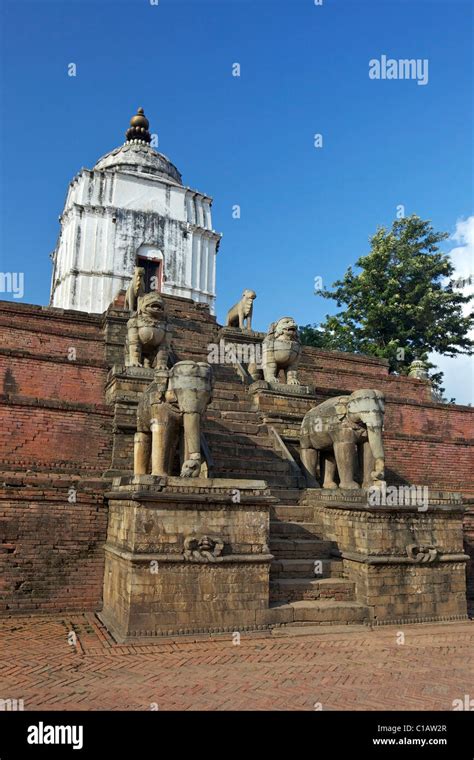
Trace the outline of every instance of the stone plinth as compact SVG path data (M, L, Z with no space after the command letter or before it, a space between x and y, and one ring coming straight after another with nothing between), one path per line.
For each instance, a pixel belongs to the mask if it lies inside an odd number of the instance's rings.
M269 552L269 510L273 500L264 482L239 480L138 476L114 479L113 491L109 493L109 519L105 555L104 600L101 618L116 639L121 642L135 638L184 633L231 631L256 628L261 617L257 613L269 608L269 570L272 557Z
M134 436L137 426L136 422L138 402L141 395L154 379L154 370L150 368L138 367L126 367L122 365L114 365L109 372L105 389L105 402L114 408L113 425L113 443L111 467L105 473L105 477L114 477L126 475L133 470L133 458Z
M324 538L335 541L344 563L345 576L356 583L356 600L371 608L374 623L417 622L466 618L466 584L465 571L468 558L463 549L463 508L459 495L435 492L430 492L428 506L368 506L366 492L307 490L308 502L314 506L314 522L319 525Z
M109 372L105 389L105 397L108 404L123 402L132 402L136 404L139 396L148 386L154 380L154 371L152 368L138 367L127 367L123 365L114 365Z
M252 330L242 329L235 327L224 326L219 329L218 338L233 343L255 343L253 344L261 343L266 334Z

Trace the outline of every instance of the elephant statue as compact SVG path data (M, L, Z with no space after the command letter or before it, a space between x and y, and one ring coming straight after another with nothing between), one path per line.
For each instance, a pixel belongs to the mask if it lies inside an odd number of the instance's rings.
M200 430L202 416L211 399L212 391L212 369L208 363L189 361L182 361L177 363L169 370L163 368L155 370L155 379L140 397L137 413L137 430L134 441L134 474L171 475L175 456L182 431L184 440L184 453L180 476L185 478L200 477L202 463Z
M331 398L311 409L305 416L302 422L300 440L300 456L307 482L309 487L319 487L318 477L321 473L321 453L324 457L324 477L323 488L357 489L361 487L354 479L357 453L363 474L363 487L383 486L384 482L385 457L382 436L384 416L384 395L378 390L361 389L354 392L350 395ZM339 487L335 479L337 473L339 480Z

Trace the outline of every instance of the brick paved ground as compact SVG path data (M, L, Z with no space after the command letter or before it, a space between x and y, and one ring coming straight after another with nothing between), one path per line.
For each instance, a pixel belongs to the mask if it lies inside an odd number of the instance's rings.
M0 620L0 699L24 699L25 709L162 710L268 710L313 710L318 702L326 710L428 710L451 710L453 700L473 693L474 622L377 628L339 629L303 636L242 636L240 645L233 645L231 637L195 640L169 640L147 646L121 646L114 644L92 613L51 617L35 616ZM399 630L405 633L405 644L396 643Z

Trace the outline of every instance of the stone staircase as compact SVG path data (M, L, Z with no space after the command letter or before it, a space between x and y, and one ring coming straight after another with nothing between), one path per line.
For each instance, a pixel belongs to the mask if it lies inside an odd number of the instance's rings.
M220 365L214 368L215 384L212 402L208 408L204 431L213 459L213 472L216 477L265 479L279 503L273 507L270 528L270 551L274 556L270 578L270 606L275 612L275 619L290 620L286 625L345 624L357 624L369 622L369 609L355 600L354 584L344 578L342 560L337 557L337 546L331 541L325 540L313 520L313 508L303 503L302 479L297 476L290 464L276 448L274 439L253 403L246 386L231 365Z
M264 479L272 489L293 489L302 484L302 480L296 476L290 464L275 448L274 439L255 407L246 386L239 377L232 365L215 365L213 399L206 412L206 417L203 429L213 460L213 474L217 477L227 478Z
M287 496L286 503L273 506L270 527L270 550L274 557L271 568L270 583L270 606L277 612L292 608L292 621L295 626L322 624L361 624L369 621L369 609L356 601L354 583L344 578L342 559L338 558L336 544L321 537L318 525L313 522L313 508L298 502L302 492L295 491L292 498Z

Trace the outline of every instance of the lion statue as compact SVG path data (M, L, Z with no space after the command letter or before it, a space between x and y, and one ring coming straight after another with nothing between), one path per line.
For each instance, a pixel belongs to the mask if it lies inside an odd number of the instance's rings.
M263 341L262 364L264 380L269 383L280 383L279 374L282 369L284 376L284 382L290 385L300 385L297 376L297 369L301 352L301 346L296 322L290 317L284 317L270 325L268 332ZM259 379L258 375L262 373L255 365L249 366L249 372L255 380Z
M245 289L239 302L228 311L226 322L226 326L237 327L240 329L244 329L250 332L253 312L253 303L256 297L255 291L247 289Z
M142 267L135 267L134 270L131 282L126 292L124 304L124 310L136 311L137 309L138 298L145 294L145 269Z
M137 312L127 321L126 366L138 367L167 368L168 358L171 345L171 332L164 311L164 305L161 296L155 292L150 292L137 298Z

